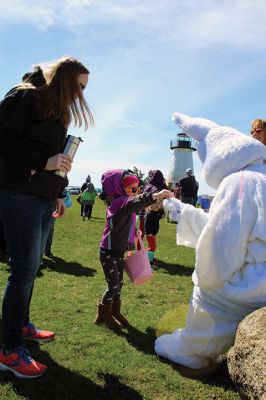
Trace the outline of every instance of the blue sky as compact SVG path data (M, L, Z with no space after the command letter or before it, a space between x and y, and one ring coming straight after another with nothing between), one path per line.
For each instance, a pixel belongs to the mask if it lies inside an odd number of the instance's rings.
M84 139L79 148L69 177L71 185L81 185L88 173L96 186L100 186L101 173L110 168L131 168L135 165L145 173L150 169L161 169L166 176L171 159L170 140L175 138L178 129L171 121L171 114L176 111L213 120L222 125L228 125L248 134L250 121L256 118L266 118L265 84L266 60L266 2L262 0L80 0L51 1L38 0L0 0L0 92L1 98L14 85L20 81L21 76L35 64L52 60L64 55L72 55L84 63L90 71L90 80L85 95L95 115L95 127L85 132L70 127L69 132ZM202 181L200 161L194 153L194 164L195 174L200 183L200 193L216 193Z

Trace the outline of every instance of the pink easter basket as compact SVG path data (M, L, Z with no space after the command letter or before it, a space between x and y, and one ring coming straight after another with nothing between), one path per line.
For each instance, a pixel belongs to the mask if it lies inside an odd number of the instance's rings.
M149 260L147 251L145 250L143 242L139 231L137 231L137 235L141 248L140 250L136 250L133 254L129 255L125 260L125 270L134 286L143 284L147 281L152 277L152 271Z

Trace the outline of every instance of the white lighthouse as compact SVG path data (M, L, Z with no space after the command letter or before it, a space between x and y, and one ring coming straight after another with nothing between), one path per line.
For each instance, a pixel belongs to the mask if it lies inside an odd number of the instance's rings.
M186 134L181 132L177 134L177 138L170 141L170 149L173 150L172 160L171 161L168 174L168 182L175 186L176 182L180 181L185 175L186 169L191 168L193 172L193 161L192 154L196 149L196 144L194 140L186 135Z

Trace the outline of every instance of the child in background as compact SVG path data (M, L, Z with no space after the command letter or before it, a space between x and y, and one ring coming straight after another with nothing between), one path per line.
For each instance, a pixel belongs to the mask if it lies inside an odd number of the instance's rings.
M108 171L102 175L101 184L102 182L103 192L109 198L106 216L106 223L100 245L100 259L107 284L107 289L104 293L101 300L97 302L98 312L94 322L97 324L104 324L109 328L116 331L120 329L122 324L124 326L129 326L127 319L120 313L121 305L120 295L123 283L124 259L124 253L134 249L135 245L136 212L155 203L157 199L169 198L173 194L165 189L157 193L144 193L139 196L139 179L129 170L122 170L118 169ZM100 196L102 200L104 196Z
M162 203L158 200L156 203L147 209L141 211L140 216L140 229L142 233L142 239L146 234L148 245L147 249L149 258L151 265L155 262L156 240L156 236L159 231L159 222L162 217L163 213ZM161 171L159 170L150 170L148 174L147 183L143 190L143 193L153 193L158 192L164 188L165 188L165 180ZM138 247L139 250L139 244Z
M92 211L94 204L96 196L97 198L97 193L89 175L86 179L86 186L81 195L81 205L82 203L84 207L83 210L83 220L88 219L88 222L91 218Z
M144 225L145 233L148 244L147 250L149 259L151 265L154 265L155 261L156 241L156 235L158 234L160 226L160 220L164 214L163 203L161 199L156 201L156 203L146 208L146 212L144 218Z

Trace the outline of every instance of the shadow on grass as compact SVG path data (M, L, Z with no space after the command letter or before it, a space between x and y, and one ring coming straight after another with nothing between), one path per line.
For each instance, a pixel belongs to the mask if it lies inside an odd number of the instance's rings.
M54 257L50 259L44 258L42 263L36 275L40 279L43 275L42 271L46 269L55 271L59 273L62 273L70 275L81 276L93 277L97 271L97 270L89 267L85 267L77 262L68 262L58 257ZM11 272L10 271L8 256L0 257L0 263L6 264L5 268L7 272Z
M201 382L210 386L217 386L222 387L226 390L231 390L236 391L235 387L229 375L227 367L226 359L216 368L212 368L212 367L204 369L200 372L199 370L194 370L172 362L164 358L160 357L159 358L161 362L169 365L176 371L181 375L187 378L197 380ZM138 350L146 354L152 354L156 355L154 351L154 344L156 337L155 329L148 327L145 334L132 326L130 326L127 333L123 331L119 332L119 335L125 337L128 342Z
M127 328L127 332L125 331L121 331L117 334L120 336L123 336L128 342L129 343L138 350L146 354L154 354L154 342L156 338L155 331L153 328L149 327L147 328L145 333L142 332L132 326L131 326Z
M174 264L165 263L165 262L161 260L157 260L155 265L153 267L154 270L165 270L165 273L167 273L170 275L189 276L191 276L194 271L194 269L193 267L189 267L184 265Z
M103 217L92 216L91 219L94 220L105 221L107 220Z
M94 276L97 271L97 270L89 267L85 267L82 265L76 262L67 262L63 259L58 257L54 257L51 259L46 259L45 257L37 275L39 277L41 277L42 273L43 270L47 269L55 271L59 273L62 273L70 275L81 276L90 276L90 277Z
M214 366L203 368L199 370L195 370L184 366L170 361L162 357L159 357L160 361L163 363L171 366L173 370L177 371L179 374L187 378L199 381L207 385L215 387L221 387L226 390L230 390L237 391L231 379L228 371L226 359L218 366L214 367Z
M120 382L120 377L112 374L101 373L97 376L103 381L103 385L99 385L87 378L60 365L53 360L47 352L41 350L36 346L30 348L30 353L34 358L48 366L48 372L42 377L34 380L16 379L11 373L0 373L0 384L6 383L10 384L17 395L30 400L64 400L82 400L86 399L95 400L142 400L143 398L137 391ZM73 354L73 366L74 368L76 360Z

